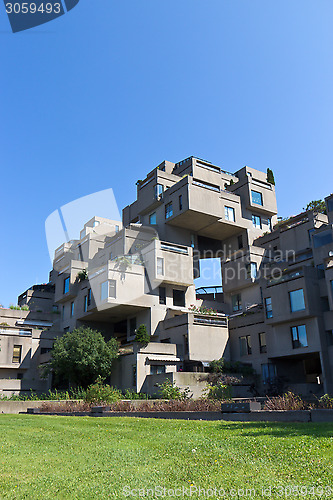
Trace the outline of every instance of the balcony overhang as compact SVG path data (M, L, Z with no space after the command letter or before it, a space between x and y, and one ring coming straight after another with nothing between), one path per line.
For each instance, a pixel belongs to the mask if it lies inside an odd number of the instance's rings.
M131 315L144 310L147 310L151 307L140 305L118 304L111 304L107 303L109 304L105 304L99 308L93 308L92 310L88 311L77 318L80 321L89 321L108 322L113 323L123 319Z
M245 225L240 225L235 222L230 222L213 215L206 214L192 210L186 210L186 211L167 220L166 223L170 225L194 231L196 234L215 239L222 240L238 234L245 229Z

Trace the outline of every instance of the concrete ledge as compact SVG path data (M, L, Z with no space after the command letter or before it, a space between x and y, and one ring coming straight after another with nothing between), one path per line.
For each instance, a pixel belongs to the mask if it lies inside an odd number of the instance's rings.
M282 410L270 411L254 411L250 413L222 413L222 419L226 421L262 422L311 422L311 412L307 410L297 411L286 411Z
M10 400L6 401L0 401L0 413L9 414L16 414L26 412L28 408L38 408L44 403L50 403L51 401L31 400L29 401L13 401ZM64 401L52 401L53 403L60 403ZM72 402L80 400L72 400Z
M322 423L327 422L333 422L333 409L315 409L311 411L311 421L314 422Z

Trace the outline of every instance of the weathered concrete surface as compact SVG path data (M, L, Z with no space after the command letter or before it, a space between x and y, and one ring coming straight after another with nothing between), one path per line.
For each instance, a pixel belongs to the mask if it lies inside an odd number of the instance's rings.
M322 423L327 422L333 422L333 409L316 409L311 411L311 421L314 422Z
M43 401L39 400L33 401L14 401L8 400L10 401L0 401L0 413L9 414L17 414L22 412L26 412L28 408L36 408L40 407L43 403L50 403L51 401ZM59 403L62 401L52 401L54 403Z

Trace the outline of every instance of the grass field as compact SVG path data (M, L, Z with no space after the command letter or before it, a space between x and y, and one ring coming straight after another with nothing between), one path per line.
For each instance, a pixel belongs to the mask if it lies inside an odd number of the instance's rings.
M104 418L10 415L0 415L1 455L0 498L22 499L166 498L284 498L333 499L333 437L333 424L282 424L214 422L125 418ZM156 488L155 493L146 490ZM264 496L261 488L266 488Z

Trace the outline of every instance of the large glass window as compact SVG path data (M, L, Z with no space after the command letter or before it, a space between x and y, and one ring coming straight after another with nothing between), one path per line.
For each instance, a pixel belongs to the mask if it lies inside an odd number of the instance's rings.
M166 219L170 218L173 214L173 211L172 202L169 202L169 203L165 205L165 217Z
M129 327L130 332L129 332L131 336L134 336L136 332L137 324L137 322L136 317L132 317L134 318L130 318Z
M150 374L161 374L166 372L166 368L165 365L151 365L150 368Z
M247 277L253 279L254 281L257 277L257 264L252 262L249 265L248 263L246 267L247 273Z
M101 286L101 301L106 300L108 297L108 281L104 281L106 282L101 283L100 288Z
M65 294L69 292L70 278L68 277L64 279L63 288L63 293Z
M72 318L74 314L74 302L71 302L70 315Z
M159 184L158 183L155 187L155 198L158 199L163 195L163 185Z
M266 314L266 318L268 319L273 317L272 302L272 301L271 297L267 297L269 298L265 298L265 304Z
M263 384L266 384L273 383L277 375L276 367L275 365L270 363L266 363L261 365L262 376L262 380Z
M181 307L185 307L185 291L176 289L174 289L173 292L173 305L176 306Z
M234 208L226 206L225 207L225 220L230 221L235 221L235 212Z
M249 335L240 337L239 336L240 354L241 356L248 355L252 354L251 341L251 337L252 336Z
M14 345L13 347L13 351L12 362L15 363L19 363L21 362L22 346L20 345Z
M306 330L306 326L304 325L300 325L291 328L292 338L292 344L294 349L296 348L307 347L308 345Z
M266 337L266 333L264 332L260 333L259 334L259 343L260 353L266 353L267 351Z
M84 297L84 312L87 312L88 306L88 297L86 294Z
M239 311L242 309L241 300L241 294L236 294L232 296L232 309L234 312Z
M314 248L318 248L325 245L330 244L332 241L332 231L330 230L328 231L324 231L318 234L313 235Z
M156 225L156 212L155 212L149 215L149 224L152 225Z
M164 274L164 259L159 257L157 257L157 275L159 276L163 276Z
M91 304L91 289L88 289L87 298L87 305L90 306Z
M166 305L166 288L164 287L159 287L159 303L163 305Z
M182 195L179 195L179 210L181 211L183 207Z
M262 193L252 190L251 191L252 203L254 204L261 205L262 207L263 203Z
M253 213L252 218L252 222L254 227L260 229L262 228L261 219L261 217L257 215L254 215Z
M290 302L291 313L292 312L300 311L305 309L304 294L303 289L299 289L288 293L289 294Z
M116 280L109 280L109 297L112 298L116 298Z

